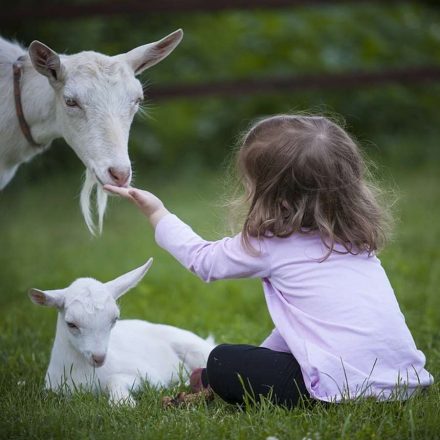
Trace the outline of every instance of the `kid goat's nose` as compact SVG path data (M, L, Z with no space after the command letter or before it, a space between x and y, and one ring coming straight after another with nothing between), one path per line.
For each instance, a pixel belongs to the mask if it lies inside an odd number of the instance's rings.
M106 357L105 354L93 354L92 357L92 359L96 366L101 366L104 364L105 358Z
M117 186L125 186L128 182L130 177L131 171L129 167L123 167L119 168L115 167L111 167L107 169L110 176Z

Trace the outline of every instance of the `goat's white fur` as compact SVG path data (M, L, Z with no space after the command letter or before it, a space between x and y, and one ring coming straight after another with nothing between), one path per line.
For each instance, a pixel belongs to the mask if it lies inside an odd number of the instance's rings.
M116 300L139 282L152 264L152 258L146 264L107 283L103 283L91 278L80 278L64 289L45 291L31 288L29 295L32 301L39 305L56 307L58 311L56 335L46 376L46 387L55 391L72 391L78 388L95 391L104 390L109 393L110 402L135 404L131 394L144 380L156 387L167 386L179 380L181 374L206 365L207 357L214 346L212 339L205 340L191 332L171 326L151 323L139 320L128 320L114 321L120 315ZM101 366L97 364L96 359L106 361ZM68 323L77 325L77 329L69 328Z
M183 33L180 29L158 41L138 47L126 53L115 56L108 56L92 51L81 52L73 55L59 55L44 44L34 41L27 50L18 44L0 38L0 191L8 184L21 164L30 160L36 155L46 150L54 139L62 137L76 153L86 167L86 177L81 196L81 209L89 230L95 232L94 220L90 208L90 198L93 188L97 187L98 230L101 232L107 197L102 189L102 184L115 184L110 168L125 174L129 179L118 184L128 186L131 179L131 166L128 154L128 140L130 127L134 116L139 107L139 100L143 98L142 86L136 76L168 56L181 41ZM12 64L22 56L24 68L21 83L21 93L24 115L34 139L42 147L38 148L30 145L22 133L15 110ZM76 100L80 107L67 106L66 99Z

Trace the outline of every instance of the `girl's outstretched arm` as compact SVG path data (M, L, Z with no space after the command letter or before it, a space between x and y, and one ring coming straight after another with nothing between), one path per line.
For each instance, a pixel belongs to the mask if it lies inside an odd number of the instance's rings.
M164 206L163 202L156 196L150 192L134 188L124 188L111 185L104 185L104 189L109 192L119 195L132 201L149 220L154 229L157 224L165 215L169 214L169 212Z
M255 240L256 255L252 255L244 249L240 234L233 237L226 237L217 241L206 241L198 235L186 224L166 209L161 200L150 192L132 188L122 188L109 185L105 185L103 189L131 200L145 215L155 229L155 238L157 243L175 257L181 264L207 282L219 279L234 278L267 277L270 273L270 267L268 255L263 248L263 244Z

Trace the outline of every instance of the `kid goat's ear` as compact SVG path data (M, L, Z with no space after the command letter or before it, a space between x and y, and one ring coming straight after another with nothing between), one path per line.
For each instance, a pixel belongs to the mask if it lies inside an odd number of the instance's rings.
M151 257L145 264L140 267L129 272L111 281L104 284L109 290L115 299L117 299L124 294L129 290L134 287L140 282L151 266L154 261Z
M31 288L28 292L29 297L34 304L45 306L52 307L62 308L64 304L64 298L63 289L57 290L51 290L43 291L35 288Z
M173 51L181 41L183 37L183 31L179 29L160 40L155 42L140 46L118 57L123 57L133 70L135 75L137 75L161 61Z

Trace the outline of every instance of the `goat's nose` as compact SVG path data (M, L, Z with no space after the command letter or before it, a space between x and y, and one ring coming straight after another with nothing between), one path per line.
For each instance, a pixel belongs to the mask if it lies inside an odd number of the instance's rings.
M119 167L121 168L114 167L110 167L109 169L108 167L108 172L113 181L115 182L117 186L124 186L128 183L130 176L131 172L130 167Z
M104 363L106 355L104 354L92 354L92 359L96 366L102 366Z

